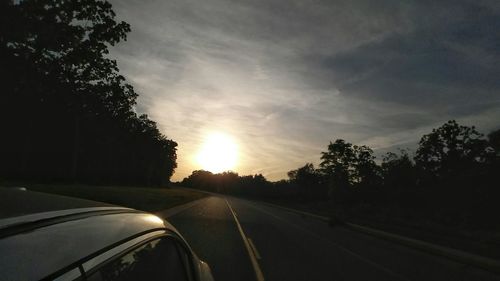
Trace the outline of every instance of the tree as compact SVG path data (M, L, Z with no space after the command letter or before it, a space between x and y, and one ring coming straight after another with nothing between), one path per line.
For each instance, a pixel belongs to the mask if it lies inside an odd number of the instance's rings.
M367 146L358 146L354 145L353 149L355 157L355 161L353 165L355 170L353 177L354 182L362 186L373 187L381 185L382 180L381 175L380 167L375 163L375 157L373 154L373 150Z
M491 132L488 136L489 145L496 151L497 155L500 155L500 129L498 129L496 130Z
M22 1L0 1L0 80L2 87L1 104L5 105L0 112L0 126L9 137L2 138L0 146L0 177L25 180L70 181L159 185L168 181L176 165L176 143L168 139L159 132L155 123L146 116L137 116L134 107L138 95L119 73L116 62L108 57L109 47L125 39L130 27L126 22L117 22L111 4L104 0L59 1L55 0L26 0Z
M315 169L313 163L308 163L298 169L289 171L287 174L291 183L297 185L302 196L308 199L323 199L327 197L326 191L322 182L322 178L320 173Z
M348 143L341 139L337 139L334 143L330 142L327 152L322 152L320 167L323 174L327 176L330 182L331 188L336 188L343 189L348 187L352 184L355 172L353 164L355 161L355 154L353 150L352 144Z
M467 172L475 169L482 164L486 163L492 157L492 151L488 148L488 144L483 135L476 131L474 126L470 127L460 125L454 120L450 120L439 128L433 129L431 133L423 136L420 141L416 154L415 159L417 166L428 175L434 178L450 178L463 172Z
M202 170L194 170L191 175L183 179L182 184L183 185L189 187L197 188L215 192L216 191L215 184L213 178L214 174L208 171Z
M216 174L214 176L216 191L220 193L227 193L231 191L231 189L238 185L239 177L237 173L229 171L227 171L222 173Z
M410 156L406 150L400 150L399 154L389 152L383 157L383 161L381 166L384 182L384 186L391 189L397 188L400 189L408 188L414 186L415 186L417 178L415 177L417 176L416 172L415 165Z
M375 163L375 156L373 156L373 150L366 146L359 146L348 143L338 138L334 143L330 143L327 152L322 152L320 167L321 171L337 184L347 186L358 184L371 185L379 183L380 175L379 167Z
M182 184L189 187L203 189L221 193L245 195L258 196L269 195L271 191L272 184L261 174L243 176L239 176L237 173L229 171L221 173L214 174L208 171L200 170L196 170L189 176L183 179Z

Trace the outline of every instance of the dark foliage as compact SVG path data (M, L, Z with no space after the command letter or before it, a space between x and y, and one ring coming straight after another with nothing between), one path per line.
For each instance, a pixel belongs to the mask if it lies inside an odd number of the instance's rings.
M427 223L431 222L455 227L488 229L499 228L499 224L492 224L495 215L500 210L497 203L500 194L495 184L499 182L495 170L499 167L495 154L494 133L488 142L474 127L461 126L456 121L452 120L422 137L413 162L408 152L402 149L399 154L390 152L386 154L380 166L375 163L370 148L354 146L342 140L338 140L328 146L328 151L322 154L321 170L328 181L334 211L337 215L355 217L377 217L382 220Z
M302 199L311 200L320 200L328 197L328 190L324 182L324 178L322 174L314 168L313 163L308 163L302 167L301 167L296 170L289 171L288 174L290 184L296 186L298 190L298 194Z
M40 181L72 181L109 184L161 185L168 181L176 166L176 143L162 135L154 122L145 115L138 116L134 110L137 94L119 73L116 62L108 57L108 47L124 40L130 29L128 23L115 21L115 14L107 1L92 0L66 1L47 0L43 1L27 0L23 1L0 1L0 77L2 86L0 120L2 135L0 146L0 178Z
M399 154L389 152L383 157L383 161L381 165L382 174L384 181L384 186L389 189L394 190L403 190L406 188L415 187L417 180L417 174L415 164L412 160L407 150L400 150Z
M500 129L499 129L492 132L488 135L489 143L494 150L498 152L500 152Z
M493 154L486 139L472 127L461 126L452 119L439 128L434 130L429 134L423 136L419 143L419 147L416 153L415 160L417 165L427 178L433 181L438 180L448 180L460 174L467 173L480 173L479 169L483 170L485 163L491 161Z
M282 194L276 194L277 185L270 182L261 174L242 176L240 176L236 173L230 171L221 173L214 174L208 171L200 170L196 170L189 176L183 179L181 185L188 187L197 188L208 191L213 192L229 194L255 198L271 198Z
M196 171L190 176L184 179L183 185L212 191L294 203L308 203L315 204L326 202L335 219L376 219L380 221L404 222L417 225L436 224L457 228L474 229L498 229L500 225L494 222L500 210L498 202L500 198L499 180L500 154L498 143L499 131L492 132L487 140L472 127L461 126L456 121L450 121L428 134L423 136L413 159L407 150L401 150L397 153L389 152L384 156L380 165L376 164L372 149L366 146L357 146L340 139L330 143L326 152L322 152L320 167L316 170L311 162L288 173L289 179L271 183L259 176L247 176L241 177L234 173L213 174L205 171Z

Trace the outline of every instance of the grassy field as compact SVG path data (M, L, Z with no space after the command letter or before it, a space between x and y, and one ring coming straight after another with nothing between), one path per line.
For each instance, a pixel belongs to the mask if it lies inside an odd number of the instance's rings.
M22 186L30 190L41 192L50 193L80 198L108 203L151 212L155 212L163 210L208 196L206 194L194 191L174 188L159 188L137 187L111 186L75 185L60 185L38 184L19 184L15 186Z

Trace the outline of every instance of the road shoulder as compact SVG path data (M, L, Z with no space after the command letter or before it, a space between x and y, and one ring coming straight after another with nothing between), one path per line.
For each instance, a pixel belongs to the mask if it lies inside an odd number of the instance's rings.
M500 261L490 258L447 247L395 234L373 228L351 223L345 223L343 226L355 231L361 232L376 237L400 244L435 255L447 258L463 264L475 266L495 273L500 273ZM328 217L315 214L282 206L266 202L259 202L258 203L301 215L326 222L331 221Z

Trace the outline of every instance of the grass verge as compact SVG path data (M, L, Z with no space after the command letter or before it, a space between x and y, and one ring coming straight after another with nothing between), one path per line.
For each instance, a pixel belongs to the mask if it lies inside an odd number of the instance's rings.
M78 185L30 184L18 185L34 191L57 194L67 196L80 198L113 204L150 212L155 212L163 210L195 200L200 199L207 196L207 194L190 190L171 188L130 187L124 186L108 186Z

